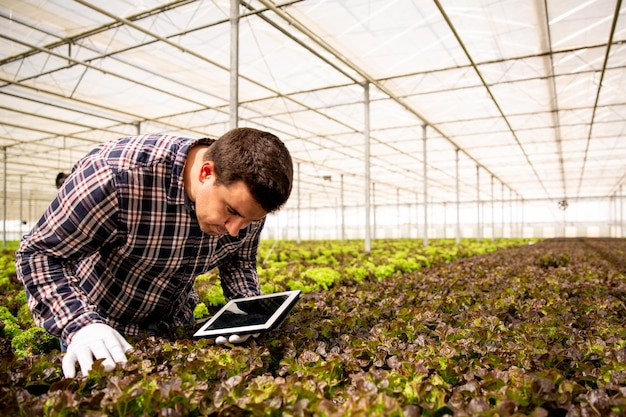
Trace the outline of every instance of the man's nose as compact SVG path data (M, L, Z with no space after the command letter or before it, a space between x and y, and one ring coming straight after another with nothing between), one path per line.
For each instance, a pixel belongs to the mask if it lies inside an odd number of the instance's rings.
M244 219L237 217L230 217L225 224L225 227L228 232L231 236L237 236L240 230L246 227L246 225Z

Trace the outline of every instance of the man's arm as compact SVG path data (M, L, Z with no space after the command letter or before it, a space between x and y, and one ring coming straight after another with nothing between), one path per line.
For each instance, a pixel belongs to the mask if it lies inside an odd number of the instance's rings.
M100 247L116 237L117 198L113 187L112 174L103 161L81 162L59 190L57 195L33 230L24 237L16 254L16 265L17 275L24 285L29 305L36 324L70 342L73 334L88 324L104 322L86 296L79 288L80 277L74 275L73 267L80 259L95 254Z
M226 300L250 296L260 295L260 285L256 268L258 248L261 233L266 219L260 221L249 226L251 229L242 247L224 264L219 267L221 284ZM214 341L218 344L235 343L244 343L251 335L232 335L228 338L220 336Z
M260 287L256 265L257 265L257 255L261 232L265 223L265 219L251 224L249 233L246 237L243 244L239 250L230 257L227 262L219 266L221 284L225 298L229 300L233 298L237 298L258 295L260 294Z
M35 323L57 336L62 336L68 345L62 368L65 376L69 378L76 376L76 363L80 365L84 376L91 370L94 359L103 359L104 369L113 369L115 365L126 361L125 353L132 348L117 331L106 324L79 285L81 278L75 275L74 268L77 262L89 256L97 256L98 249L115 239L117 230L116 219L118 208L112 173L103 161L88 159L79 162L76 168L60 189L57 195L31 233L24 237L16 254L16 271L25 288L29 307L32 311Z

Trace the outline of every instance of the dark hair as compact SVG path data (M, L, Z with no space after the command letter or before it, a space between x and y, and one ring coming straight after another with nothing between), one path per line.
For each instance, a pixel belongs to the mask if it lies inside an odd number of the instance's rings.
M68 175L62 172L59 172L56 177L55 180L55 184L57 189L61 187L65 181L67 179Z
M289 152L282 141L277 137L270 133L251 128L236 128L223 135L211 145L205 155L203 159L213 161L215 165L216 181L221 184L228 186L242 180L247 186L252 196L265 211L269 213L279 209L287 200L291 192L293 179L293 164Z

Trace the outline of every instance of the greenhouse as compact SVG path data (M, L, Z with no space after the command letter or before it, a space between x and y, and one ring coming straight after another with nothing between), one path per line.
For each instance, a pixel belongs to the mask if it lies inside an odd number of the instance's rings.
M162 133L193 137L218 137L235 125L271 130L287 144L296 164L294 192L287 206L267 222L265 233L271 238L305 239L388 237L624 237L626 178L624 128L625 26L621 1L504 1L488 3L475 1L248 1L94 2L82 1L2 1L2 93L3 227L7 240L29 230L54 195L56 175L69 172L75 161L99 143L127 135Z
M93 416L563 416L626 416L626 9L621 0L106 0L0 0L0 161L2 203L0 285L0 415ZM158 226L146 240L145 260L128 250L128 261L106 258L122 246L106 246L117 236L107 228L110 218L78 217L72 234L53 233L57 247L18 245L33 230L64 230L58 202L79 188L83 156L120 138L217 139L234 128L254 128L278 136L294 161L289 199L277 210L262 210L265 220L249 253L253 272L241 273L263 293L301 291L302 297L278 329L236 342L193 337L199 320L206 321L232 297L244 297L225 284L221 251L203 252L206 235L198 212L198 236L183 231L171 241L198 238L191 261L185 243L165 253ZM67 342L96 322L127 337L133 350L109 369L106 357L89 354L93 369L67 372ZM136 274L166 267L193 278L178 285L159 275L105 288L116 296L97 298L99 286L67 241L105 235L89 256L101 256L93 270L127 267ZM115 319L130 317L137 305L154 310L137 324L141 331L126 333ZM52 265L70 278L62 283L46 276L24 282L26 271ZM179 177L193 210L201 188L187 181L195 162L189 162ZM220 226L224 237L245 236L260 216L233 212L247 222L234 233ZM186 313L184 323L157 329L147 318ZM87 326L67 311L84 302ZM120 192L114 205L136 201ZM79 301L67 298L82 290L87 291ZM164 293L173 296L168 304L159 304Z

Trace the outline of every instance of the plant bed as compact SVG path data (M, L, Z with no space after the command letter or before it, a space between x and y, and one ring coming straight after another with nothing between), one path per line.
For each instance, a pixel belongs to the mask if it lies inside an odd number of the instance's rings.
M86 377L63 379L60 366L61 355L54 349L20 358L5 341L0 360L0 415L117 415L168 415L269 416L273 415L506 416L623 416L626 408L626 239L549 239L530 245L510 247L474 256L444 259L404 273L389 259L355 276L353 268L363 267L368 257L353 260L361 254L338 256L335 250L291 264L285 257L282 274L273 270L273 282L264 270L264 284L286 289L297 275L284 275L286 270L309 261L320 256L335 257L336 265L317 263L338 272L340 276L300 278L300 285L311 286L282 327L240 346L219 346L191 337L192 328L182 328L172 334L132 341L135 348L126 365L107 373L97 367ZM391 264L397 267L390 275L376 274L376 266ZM422 259L424 248L408 251L404 258ZM210 276L202 282L213 285Z

